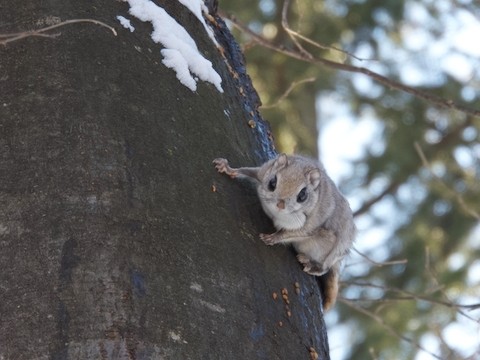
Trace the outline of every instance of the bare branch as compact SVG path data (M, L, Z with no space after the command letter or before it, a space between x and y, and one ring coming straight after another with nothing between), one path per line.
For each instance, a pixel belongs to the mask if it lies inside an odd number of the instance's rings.
M336 51L341 53L345 55L356 59L360 61L366 60L367 59L362 59L344 50L331 46L324 45L317 42L307 37L292 29L289 25L287 18L287 11L290 1L291 0L285 0L282 11L282 27L288 34L292 40L302 52L305 52L305 54L313 58L313 56L304 49L295 38L298 38L313 46L323 50L327 50Z
M349 299L349 301L370 302L383 302L403 300L412 300L429 302L430 303L444 306L445 307L457 310L461 309L470 310L476 309L480 307L480 303L464 305L455 303L451 301L445 301L434 299L426 295L418 294L397 288L392 288L387 286L374 284L366 282L346 281L342 281L343 284L380 289L386 292L396 293L402 295L398 297L388 297L380 299ZM471 320L475 320L474 318L468 317ZM441 291L438 288L437 291Z
M50 38L59 36L59 33L55 34L43 34L49 31L69 24L80 23L91 23L105 27L112 31L112 33L116 36L117 34L116 30L112 27L100 21L92 19L71 19L46 27L35 30L28 31L8 34L0 34L0 45L5 45L11 42L20 40L29 37L46 37Z
M436 286L436 290L434 291L439 291L448 302L453 303L449 297L443 289L443 287L439 284L437 275L431 266L430 259L430 252L428 247L426 245L425 250L425 270L429 276ZM467 306L457 307L457 312L465 317L478 323L479 321L473 318L469 315L464 312L462 308L466 308L468 310L475 310L479 308L480 304L472 304Z
M296 46L299 52L304 56L309 59L313 59L314 58L312 54L305 50L298 41L294 35L297 32L295 32L289 27L287 17L287 13L289 4L289 0L285 0L283 5L282 14L282 26Z
M267 109L272 108L278 106L278 104L287 98L292 91L298 86L302 84L307 83L313 82L317 79L315 77L311 77L305 79L293 82L285 92L279 97L277 101L272 104L268 105L261 105L262 109Z
M355 248L353 248L353 252L354 251L363 258L367 260L367 261L375 266L379 267L395 265L408 263L408 260L406 259L396 260L384 262L377 262L372 259Z
M427 353L433 357L440 360L443 358L431 352L422 346L414 340L400 333L392 327L386 323L381 317L370 311L358 305L351 301L344 298L339 298L339 301L360 313L364 314L372 319L376 322L389 333L400 340L404 341L410 344L419 350L423 351Z
M415 142L414 145L416 151L422 161L423 165L430 173L437 182L441 184L444 189L449 195L455 199L460 206L467 214L476 219L480 221L480 215L477 211L466 204L462 196L457 192L453 190L439 177L432 172L431 166L418 142Z
M355 217L359 216L369 211L371 207L382 200L387 195L395 193L398 188L403 182L398 179L390 183L390 184L385 190L378 195L367 201L358 209L354 213ZM468 119L454 128L439 141L439 142L432 146L432 149L440 149L450 142L467 127L472 124L472 117L469 117ZM456 200L465 206L464 210L471 215L477 219L479 214L472 209L467 207L462 198L456 193L452 190L449 192L461 198ZM423 165L428 168L431 172L428 160L425 164L426 159L425 155L423 153L423 157L419 154L424 164L429 165L427 166ZM414 144L415 148L419 151L420 150L416 148L420 146ZM416 171L422 166L419 165Z
M384 85L389 88L401 91L407 93L432 104L438 107L459 111L476 117L480 117L480 110L470 108L457 103L450 99L446 99L403 84L381 75L366 68L340 63L320 57L315 57L311 58L299 51L288 49L281 45L275 44L254 32L245 25L240 22L233 16L220 13L221 16L226 18L231 21L234 27L247 34L256 42L260 45L273 51L278 52L295 59L336 70L363 74Z
M383 191L378 195L364 203L362 206L353 213L353 216L356 217L365 213L374 205L380 201L387 195L394 193L398 188L401 184L401 182L391 182L389 186Z

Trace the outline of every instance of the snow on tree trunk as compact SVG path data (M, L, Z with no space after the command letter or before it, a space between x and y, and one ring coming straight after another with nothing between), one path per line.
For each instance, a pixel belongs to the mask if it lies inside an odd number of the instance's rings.
M258 115L256 95L245 72L241 54L222 20L215 16L205 22L215 32L217 45L198 17L188 7L202 5L194 1L158 1L147 4L140 0L100 2L83 1L17 2L6 0L0 9L0 34L5 34L48 27L72 19L93 19L116 28L117 37L107 27L89 22L72 23L6 43L0 50L0 359L311 359L313 347L321 359L328 359L328 346L320 305L320 294L314 279L303 273L289 247L266 247L258 238L259 232L273 229L260 207L253 188L236 183L217 174L211 162L214 157L225 156L235 164L259 164L273 154L267 126ZM194 46L183 38L192 49L173 49L175 45L154 40L154 23L133 12L133 6L158 6L191 36L199 55L213 64L195 69L190 62ZM174 59L182 58L188 63L181 76L196 84L195 90L180 80ZM176 52L173 57L165 54L165 48Z

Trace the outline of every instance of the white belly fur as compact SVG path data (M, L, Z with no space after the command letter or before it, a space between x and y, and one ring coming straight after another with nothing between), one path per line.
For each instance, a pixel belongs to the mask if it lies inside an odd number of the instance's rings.
M301 228L304 226L306 219L305 215L301 213L299 214L285 214L277 213L272 219L277 230L285 229L286 230L296 230Z

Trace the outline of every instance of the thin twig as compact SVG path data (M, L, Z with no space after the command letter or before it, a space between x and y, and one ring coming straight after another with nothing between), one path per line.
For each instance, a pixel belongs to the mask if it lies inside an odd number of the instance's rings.
M339 298L339 301L345 304L355 310L369 317L375 321L383 328L393 336L397 338L410 344L416 348L427 353L437 359L442 360L441 357L431 352L422 346L414 340L400 333L392 327L385 323L385 322L381 317L370 311L362 307L357 305L353 302L343 298Z
M34 30L14 33L8 34L0 34L0 45L5 45L8 43L30 37L38 36L43 37L55 37L61 34L43 34L46 32L69 24L80 23L91 23L105 27L112 31L112 32L116 37L117 33L116 30L112 27L100 21L92 19L70 19L47 27Z
M307 37L292 29L289 25L287 18L287 10L289 6L290 0L285 0L283 5L282 14L282 25L283 29L287 32L292 40L296 44L298 48L303 50L307 54L314 57L304 49L298 42L295 38L298 38L313 46L323 50L337 51L347 56L355 59L361 61L367 60L368 59L363 59L356 56L346 51L333 46L329 46L321 44Z
M262 109L267 109L272 108L278 106L278 104L287 98L292 91L298 86L305 83L313 82L317 79L314 77L310 77L312 78L308 78L301 80L293 82L289 87L274 103L267 105L261 105Z
M466 204L462 196L457 192L453 190L439 177L433 172L431 166L418 142L415 142L414 145L415 149L421 160L424 167L428 170L435 180L437 180L444 188L447 193L455 199L460 206L467 214L476 219L480 221L480 214L475 210Z
M386 196L395 192L401 184L401 182L394 181L378 195L367 201L358 209L353 213L353 217L357 217L365 213L374 205L380 201Z
M347 281L342 281L343 285L344 284L362 287L366 287L378 289L388 292L400 294L402 296L396 297L388 297L380 299L354 299L356 300L349 299L349 301L359 301L380 302L402 300L410 300L423 301L439 305L456 310L461 309L472 310L476 309L480 307L480 303L464 305L455 303L449 300L450 301L437 300L425 295L413 293L408 291L397 288L392 288L387 286L374 284L365 282ZM474 318L468 317L471 320L476 321ZM438 287L436 290L442 292Z
M451 301L449 297L443 289L443 286L440 286L437 275L432 268L431 265L430 260L429 249L426 245L425 250L425 270L426 272L437 287L439 292L443 295L444 298L448 300L448 302L453 303L453 301ZM465 317L478 323L480 321L474 319L469 315L464 312L461 308L457 308L457 312ZM466 309L470 310L474 310L478 308L480 304L472 304Z
M282 26L289 36L297 48L300 53L304 56L309 59L314 59L313 55L303 48L294 35L295 32L289 27L287 17L287 12L289 4L289 0L285 0L283 5L282 14L282 21L281 19Z
M386 196L395 193L399 187L403 182L403 178L392 181L388 187L378 195L368 200L354 212L354 217L357 217L369 211L371 207L382 200ZM432 146L432 150L441 149L452 141L467 127L472 125L472 117L468 117L465 121L454 128L447 134L438 142ZM416 170L420 169L421 165L419 164Z
M445 99L440 97L411 87L390 79L366 68L347 64L340 63L319 57L310 58L298 51L292 50L280 45L275 44L251 30L245 25L238 21L234 16L228 15L222 13L221 15L231 21L232 25L241 31L247 34L260 45L264 47L292 58L302 61L311 63L315 65L324 66L328 68L343 71L363 74L384 85L389 88L398 90L407 93L432 104L438 107L459 111L476 117L480 117L480 110L470 108L462 105L449 99Z
M396 260L383 262L379 262L375 261L355 248L352 250L362 257L375 266L379 267L396 265L400 264L404 264L408 263L408 260L406 259Z

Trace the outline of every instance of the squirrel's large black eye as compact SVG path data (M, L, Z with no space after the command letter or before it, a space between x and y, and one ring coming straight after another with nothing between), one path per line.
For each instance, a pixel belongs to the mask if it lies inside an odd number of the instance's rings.
M304 202L307 198L307 188L305 187L298 193L297 198L297 202L300 203Z
M276 188L277 182L277 177L275 176L269 181L268 185L268 189L273 192Z

